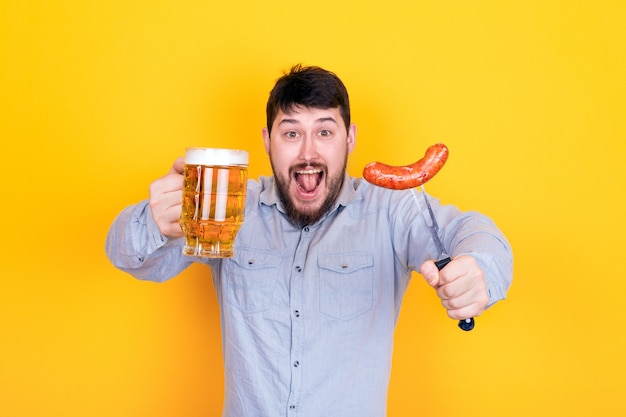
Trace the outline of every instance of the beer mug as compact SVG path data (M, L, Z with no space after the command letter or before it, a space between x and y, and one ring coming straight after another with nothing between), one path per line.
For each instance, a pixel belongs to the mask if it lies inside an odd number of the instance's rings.
M192 147L186 149L185 158L182 205L180 224L185 236L183 251L185 255L213 258L228 258L234 255L234 243L236 235L242 224L244 217L247 175L249 156L247 151L230 149Z

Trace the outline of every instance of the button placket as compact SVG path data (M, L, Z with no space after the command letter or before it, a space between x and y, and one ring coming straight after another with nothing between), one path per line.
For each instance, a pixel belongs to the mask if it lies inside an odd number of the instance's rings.
M306 256L311 236L309 227L301 228L300 239L294 255L294 260L289 289L289 298L290 308L292 312L291 331L291 337L292 341L290 355L292 361L291 374L292 372L291 387L288 402L288 414L295 413L299 402L299 394L302 389L301 355L303 347L304 322L302 320L301 309L303 301L304 269Z

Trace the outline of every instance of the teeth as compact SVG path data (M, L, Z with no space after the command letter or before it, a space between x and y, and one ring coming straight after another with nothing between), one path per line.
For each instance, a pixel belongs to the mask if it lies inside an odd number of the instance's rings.
M297 174L303 175L308 174L316 174L321 173L321 170L319 169L309 169L311 170L307 170L297 171Z

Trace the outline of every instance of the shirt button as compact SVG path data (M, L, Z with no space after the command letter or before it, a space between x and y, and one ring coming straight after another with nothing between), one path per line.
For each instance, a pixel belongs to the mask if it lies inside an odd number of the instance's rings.
M306 226L305 228L304 226L304 231L306 232L310 232L308 231L310 230L308 226Z
M295 317L300 317L300 313L299 310L295 310L294 313Z
M295 269L297 272L301 272L302 270L303 269L299 266L296 266Z
M298 367L300 365L299 361L295 361L294 363L294 367Z
M289 408L293 410L294 409L297 407L294 405L290 405Z

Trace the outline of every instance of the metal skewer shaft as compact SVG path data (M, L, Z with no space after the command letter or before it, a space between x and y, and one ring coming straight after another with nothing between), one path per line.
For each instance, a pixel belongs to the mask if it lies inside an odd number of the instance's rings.
M439 227L425 190L424 186L421 185L422 194L428 210L432 223L431 234L439 252L439 257L445 257L436 261L435 264L438 270L442 270L451 260L447 253L439 236ZM475 325L474 318L468 318L463 320L459 320L458 327L465 331L469 331L473 329ZM413 189L413 193L417 205L417 198Z

